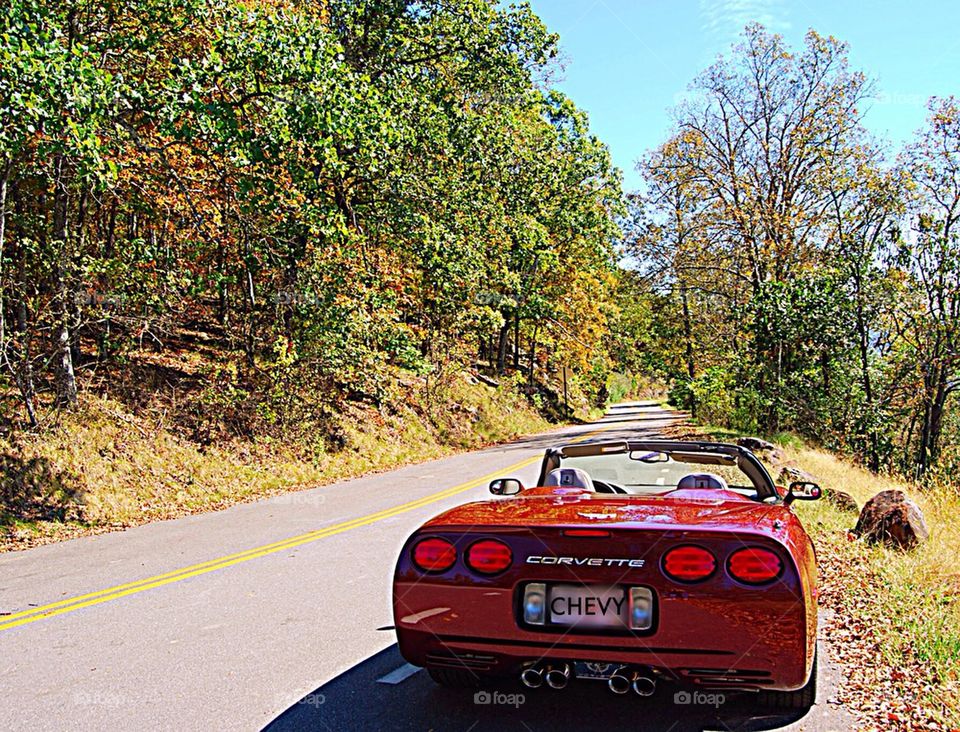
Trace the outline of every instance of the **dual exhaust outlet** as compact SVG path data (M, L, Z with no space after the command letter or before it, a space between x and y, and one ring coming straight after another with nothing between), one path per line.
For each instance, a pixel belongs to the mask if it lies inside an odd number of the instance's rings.
M562 690L567 686L572 672L571 666L566 663L556 665L535 665L525 669L521 673L521 682L527 687L533 689L539 688L545 682L551 689Z
M626 667L621 667L608 679L608 688L614 693L620 695L626 694L632 689L639 697L650 697L656 692L656 680L645 672L630 669Z
M608 680L608 688L614 693L620 695L626 694L632 689L639 697L650 697L656 692L656 680L647 672L621 665ZM550 688L561 690L566 687L572 674L571 664L564 663L560 664L533 665L523 670L520 675L521 681L527 688L535 689L541 687L545 681Z

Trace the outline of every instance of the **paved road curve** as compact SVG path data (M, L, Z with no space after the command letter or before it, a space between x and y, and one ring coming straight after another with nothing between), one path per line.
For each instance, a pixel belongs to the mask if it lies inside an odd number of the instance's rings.
M850 718L830 705L818 705L805 718L759 717L745 704L731 700L719 709L675 705L671 699L614 698L605 688L587 686L562 693L527 693L519 706L474 703L473 695L436 689L424 673L405 666L396 651L391 625L389 586L395 558L405 538L419 523L449 506L485 496L488 479L505 473L532 483L543 447L560 442L628 434L654 436L672 417L649 403L615 407L602 422L525 439L511 444L201 515L4 555L0 563L0 729L262 729L515 729L592 728L697 729L776 729L788 724L811 729L847 729ZM825 663L821 699L828 698L836 671ZM503 687L500 694L523 693L521 688Z

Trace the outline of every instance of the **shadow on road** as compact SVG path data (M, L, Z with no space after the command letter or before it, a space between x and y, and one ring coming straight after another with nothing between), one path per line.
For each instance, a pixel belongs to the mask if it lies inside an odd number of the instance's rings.
M550 730L640 730L655 732L685 732L705 730L767 730L780 728L802 718L806 712L770 714L756 708L749 695L727 694L722 704L679 704L674 702L675 689L661 687L655 696L641 699L632 693L616 697L603 682L577 681L561 692L548 689L530 690L506 680L481 692L437 687L422 669L394 685L377 681L405 665L395 645L366 660L293 703L264 729L274 732L298 730L426 730L468 732L487 730L521 730L527 732L546 732Z

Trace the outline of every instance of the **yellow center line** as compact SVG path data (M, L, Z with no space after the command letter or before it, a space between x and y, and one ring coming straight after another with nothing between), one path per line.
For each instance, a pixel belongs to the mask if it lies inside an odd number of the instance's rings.
M74 597L5 616L0 623L0 631L38 620L96 604L237 564L370 524L444 499L478 486L492 476L526 467L540 458L534 457L509 466L501 470L428 496L361 517L257 547L133 582Z
M477 487L495 476L521 469L541 460L539 454L474 479L418 499L370 514L288 538L139 580L80 595L0 617L0 631L6 630L166 585L242 563L368 525L439 501ZM610 428L604 427L581 436L571 442L583 441Z

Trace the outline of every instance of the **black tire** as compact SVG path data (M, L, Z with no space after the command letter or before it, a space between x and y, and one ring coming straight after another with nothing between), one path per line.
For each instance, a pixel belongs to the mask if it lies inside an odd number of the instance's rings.
M808 709L813 706L816 700L818 657L815 653L810 678L805 686L795 691L783 691L761 690L758 695L758 703L762 706L781 709Z
M467 689L479 688L481 685L490 680L489 676L464 669L428 668L428 673L435 683L446 688Z

